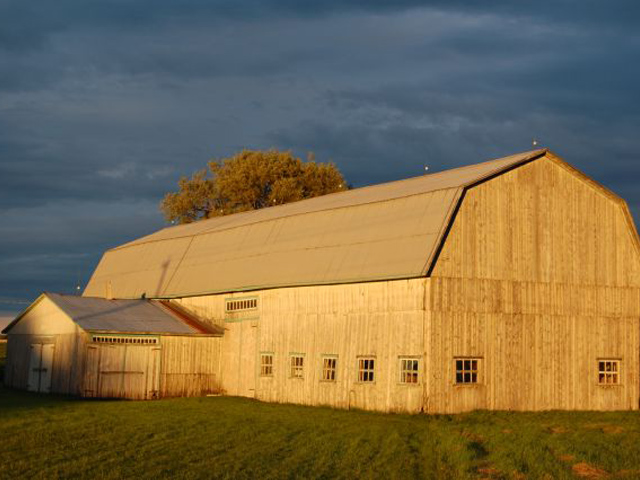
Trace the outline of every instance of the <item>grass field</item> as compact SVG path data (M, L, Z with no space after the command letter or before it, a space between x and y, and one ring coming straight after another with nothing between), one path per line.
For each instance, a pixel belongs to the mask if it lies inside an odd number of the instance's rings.
M608 473L620 478L640 478L640 414L632 412L616 413L573 413L559 412L537 413L478 412L452 416L427 416L391 415L261 403L245 399L226 397L179 399L144 402L110 401L90 401L0 389L0 478L152 478L168 476L183 478L568 478L602 478Z

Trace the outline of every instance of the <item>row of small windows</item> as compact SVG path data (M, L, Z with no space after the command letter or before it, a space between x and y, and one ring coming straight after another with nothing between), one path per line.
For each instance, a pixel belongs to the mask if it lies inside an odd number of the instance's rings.
M454 358L455 372L455 384L462 385L480 384L480 376L481 358ZM599 359L598 364L598 385L620 385L620 359ZM399 357L399 382L403 384L419 384L419 370L420 366L419 359L408 357ZM357 357L357 381L363 383L374 383L376 378L376 357ZM322 360L321 380L332 382L337 381L337 371L338 357L334 355L323 355ZM304 378L305 360L305 354L289 354L289 378ZM274 353L261 353L260 375L266 377L271 377L274 373Z
M419 360L415 358L399 357L399 363L400 375L399 382L406 384L419 384ZM357 362L357 376L358 382L367 383L373 383L376 379L376 357L358 357ZM321 381L334 382L337 380L338 355L325 355L322 357L321 370ZM289 354L289 378L304 378L305 362L305 354ZM261 353L260 375L264 377L271 377L274 373L274 353Z

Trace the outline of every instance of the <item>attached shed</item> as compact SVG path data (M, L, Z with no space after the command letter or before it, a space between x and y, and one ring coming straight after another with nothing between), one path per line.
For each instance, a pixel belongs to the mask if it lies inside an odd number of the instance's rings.
M8 337L7 363L5 371L5 384L11 387L33 391L80 395L86 397L142 399L176 396L192 396L219 391L219 363L221 330L214 326L207 326L194 317L164 302L143 299L133 300L117 300L44 293L3 331Z

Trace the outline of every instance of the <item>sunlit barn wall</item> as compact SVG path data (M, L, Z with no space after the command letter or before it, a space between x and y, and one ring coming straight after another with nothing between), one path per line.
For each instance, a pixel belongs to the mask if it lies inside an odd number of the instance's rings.
M639 401L640 265L636 232L623 202L609 192L547 153L544 158L520 167L468 190L432 273L429 309L430 340L426 344L434 366L429 379L428 412L457 412L476 408L530 410L557 409L637 409ZM481 357L483 381L475 387L457 386L452 382L455 356ZM619 359L621 367L620 385L598 386L597 361L602 358Z
M225 327L222 361L222 387L227 394L255 397L261 400L375 410L420 412L423 404L424 382L413 385L402 385L399 381L398 363L400 357L419 357L421 366L425 366L424 347L424 306L426 278L358 284L277 289L241 294L195 297L179 300L183 306ZM258 295L259 310L240 314L225 314L225 298L242 298L248 295ZM358 382L357 360L361 355L376 359L376 378L374 383ZM321 381L323 354L338 358L335 382ZM294 353L305 355L304 378L290 378L290 355ZM260 376L260 352L274 353L274 373L272 377Z

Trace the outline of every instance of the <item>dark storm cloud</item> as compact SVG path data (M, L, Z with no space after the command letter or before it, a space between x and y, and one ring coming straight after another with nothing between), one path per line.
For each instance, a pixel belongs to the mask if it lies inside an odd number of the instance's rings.
M0 309L3 297L32 299L41 289L72 291L79 278L84 283L104 250L159 228L163 223L156 206L164 193L173 188L178 177L202 168L209 158L226 156L244 148L284 147L301 155L314 150L319 160L334 159L355 186L421 174L426 163L432 171L530 149L533 136L627 199L638 216L640 204L637 186L640 169L636 141L640 118L639 3L628 1L481 2L351 1L300 2L296 1L118 0L96 2L61 0L54 2L13 0L0 3Z

